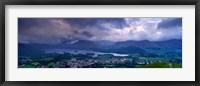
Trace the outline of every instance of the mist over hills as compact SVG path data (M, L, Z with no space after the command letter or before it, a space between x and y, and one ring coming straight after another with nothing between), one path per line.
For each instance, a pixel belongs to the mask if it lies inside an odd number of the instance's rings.
M139 41L135 41L131 40L127 41L118 42L104 41L106 40L100 41L94 41L82 40L70 41L66 41L60 44L55 45L41 44L32 44L18 43L18 46L19 56L30 56L39 55L46 52L43 50L54 49L64 49L83 50L89 50L101 52L110 53L129 54L136 54L153 53L151 52L157 53L161 53L159 52L165 53L174 52L180 54L181 54L182 48L182 40L180 39L171 39L173 40L159 41L155 41L157 42L145 40Z

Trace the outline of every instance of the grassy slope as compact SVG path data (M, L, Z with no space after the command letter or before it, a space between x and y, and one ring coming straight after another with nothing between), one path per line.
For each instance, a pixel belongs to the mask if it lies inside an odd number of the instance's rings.
M26 65L21 67L19 68L33 68L35 67L30 65Z
M162 63L158 62L156 63L149 64L142 66L138 66L138 68L170 68L170 64L172 63L164 62L160 62ZM181 64L177 64L173 63L172 66L172 68L182 68L182 65Z

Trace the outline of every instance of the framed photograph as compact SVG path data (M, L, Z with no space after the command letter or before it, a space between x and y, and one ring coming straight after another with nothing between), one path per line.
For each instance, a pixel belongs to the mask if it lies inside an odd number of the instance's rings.
M104 85L129 86L136 85L141 86L146 85L187 86L198 86L199 84L199 39L200 4L199 0L139 0L122 0L58 0L43 0L39 1L29 0L10 0L1 2L1 28L1 53L0 67L1 77L1 86L22 86L39 85L43 86L51 85L55 86L64 85L80 85L97 85L95 86Z

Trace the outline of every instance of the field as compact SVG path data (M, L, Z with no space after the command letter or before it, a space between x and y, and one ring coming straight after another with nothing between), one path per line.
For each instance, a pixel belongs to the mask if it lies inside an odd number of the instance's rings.
M156 63L149 64L145 65L136 67L139 68L182 68L182 65L180 64L175 63L161 62L160 63L158 62Z

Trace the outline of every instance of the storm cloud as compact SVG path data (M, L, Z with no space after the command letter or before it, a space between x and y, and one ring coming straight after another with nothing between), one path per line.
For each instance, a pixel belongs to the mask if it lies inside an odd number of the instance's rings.
M158 24L158 28L165 28L163 29L168 28L181 27L182 27L182 18L173 18L165 20L164 20Z
M18 35L19 43L32 43L57 44L62 43L67 41L80 40L88 40L95 41L104 40L118 42L118 41L137 40L142 40L157 41L173 39L182 39L182 18L18 18Z

